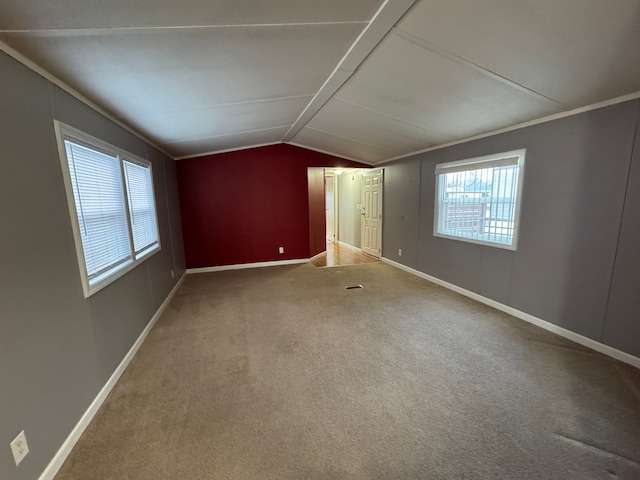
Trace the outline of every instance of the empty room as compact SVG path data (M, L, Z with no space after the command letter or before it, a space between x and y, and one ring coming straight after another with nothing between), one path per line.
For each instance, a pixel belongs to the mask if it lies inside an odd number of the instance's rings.
M640 479L640 0L182 0L98 1L0 0L0 252L0 480L195 480Z

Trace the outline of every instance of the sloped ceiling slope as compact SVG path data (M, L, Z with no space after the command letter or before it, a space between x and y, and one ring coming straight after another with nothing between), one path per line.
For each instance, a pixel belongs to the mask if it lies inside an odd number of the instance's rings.
M267 2L259 0L143 0L137 1L63 0L0 0L0 39L106 109L178 158L272 143L286 142L373 164L410 153L640 91L640 0L388 0L274 0Z

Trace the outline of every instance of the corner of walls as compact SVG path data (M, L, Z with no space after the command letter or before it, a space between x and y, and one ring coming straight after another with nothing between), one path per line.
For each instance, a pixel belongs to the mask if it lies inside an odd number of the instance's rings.
M421 174L422 162L415 158L404 162L396 162L384 165L385 173L384 177L383 214L384 223L383 230L383 256L394 261L415 269L418 265L421 209L422 205L420 197L422 179Z
M106 399L117 383L120 378L135 356L142 344L157 321L159 319L182 284L186 275L186 271L179 279L157 310L149 322L96 396L51 460L39 478L39 480L53 480L78 441L95 416Z
M558 326L554 324L508 306L496 301L424 273L384 257L383 256L382 261L395 267L472 299L527 322L580 344L610 357L628 364L640 369L640 358L625 352Z
M0 179L0 220L3 226L3 248L10 253L3 258L4 283L0 289L0 329L4 334L0 336L0 383L13 395L0 397L0 440L6 445L23 429L32 450L17 469L8 449L0 449L0 477L4 480L32 480L40 475L83 415L149 324L158 308L178 282L184 267L179 258L180 222L175 181L163 166L169 161L148 148L142 140L4 53L0 51L0 102L5 120L0 139L6 159ZM154 166L154 178L162 251L88 299L84 299L53 123L55 118L142 157L148 156Z
M637 318L640 307L632 286L640 283L640 263L635 246L640 242L640 226L635 219L640 218L638 191L638 147L634 145L640 101L638 99L405 158L385 165L385 195L384 256L437 279L482 296L573 333L613 347L637 356L639 347L630 344L639 325L631 317ZM516 252L441 238L433 237L434 185L434 167L437 163L475 157L520 148L527 148L519 244ZM408 182L416 174L422 179L418 186Z
M640 101L637 101L636 131L626 187L624 204L620 226L618 241L605 319L602 330L602 342L606 344L640 357L640 321L640 295L638 295L638 285L640 285L640 134Z
M360 164L288 144L273 145L182 160L176 163L187 269L302 259L310 257L310 224L307 168L312 167L360 167ZM284 254L279 254L279 246L284 248Z

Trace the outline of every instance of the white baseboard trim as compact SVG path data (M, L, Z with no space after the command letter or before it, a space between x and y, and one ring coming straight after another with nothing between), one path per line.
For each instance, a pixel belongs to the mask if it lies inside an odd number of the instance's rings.
M53 480L55 476L64 463L81 436L92 420L128 366L152 328L160 317L183 282L186 275L184 273L147 325L129 351L118 366L69 435L40 476L38 480Z
M311 260L308 257L303 259L296 259L277 261L272 261L252 263L238 264L218 266L208 267L203 267L187 269L186 274L216 272L229 270L233 270L265 267L298 264L307 263Z
M309 259L309 262L313 262L315 260L319 258L327 253L326 250L315 255Z
M341 241L337 241L336 243L342 247L344 247L353 250L357 252L362 253L362 250L359 248L349 244Z
M582 345L640 369L640 358L634 356L581 335L529 314L503 304L478 294L424 273L384 257L383 256L382 261L395 267L456 292L506 313Z

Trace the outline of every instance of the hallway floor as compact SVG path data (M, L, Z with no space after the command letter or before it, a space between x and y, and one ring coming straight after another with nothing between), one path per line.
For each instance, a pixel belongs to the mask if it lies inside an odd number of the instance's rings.
M337 243L331 242L327 242L326 247L326 253L311 262L315 267L325 267L340 266L358 264L379 262L380 260L374 257L348 247L343 246Z

